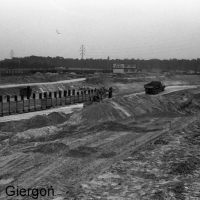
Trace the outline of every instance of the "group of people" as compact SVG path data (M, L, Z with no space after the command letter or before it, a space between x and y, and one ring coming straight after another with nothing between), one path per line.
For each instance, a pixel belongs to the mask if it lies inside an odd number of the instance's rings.
M104 87L99 88L101 89L97 89L95 95L93 97L93 101L101 101L103 99L109 97L107 98L112 98L112 87L111 87L107 89Z

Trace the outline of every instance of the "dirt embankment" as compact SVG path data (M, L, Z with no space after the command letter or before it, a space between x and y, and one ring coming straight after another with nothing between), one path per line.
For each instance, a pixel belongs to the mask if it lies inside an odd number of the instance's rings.
M28 75L24 74L25 75L12 75L0 76L0 83L1 85L8 84L16 84L29 83L46 82L52 82L56 81L70 79L75 77L69 74L65 74L51 73L44 73L36 72L38 73Z
M173 76L154 74L118 74L115 76L106 78L106 76L95 77L86 79L84 83L85 85L97 87L103 87L101 86L108 87L112 87L113 89L113 93L114 97L116 95L129 94L131 93L144 91L144 84L148 83L149 82L157 80L157 81L161 81L164 85L168 86L177 85L200 85L200 76L196 75L173 75Z
M167 77L163 78L163 83L168 86L175 85L199 85L200 83L200 76L198 75L175 75L171 77Z
M80 85L80 83L76 83L74 82L72 83L59 83L55 84L41 85L31 86L32 90L32 93L36 93L51 92L57 91L62 90L60 91L71 89L75 89L77 90L82 87L78 86ZM26 86L21 86L23 87L4 88L0 88L0 94L3 95L19 95L20 93L20 88L24 88Z
M53 134L58 130L60 129L56 128L57 125L62 123L69 119L70 114L66 114L53 112L54 113L52 113L48 115L38 115L33 117L29 119L17 121L9 122L4 122L0 123L0 129L1 133L0 134L0 141L7 140L11 141L11 143L18 143L18 141L22 142L31 141L35 138L43 139L43 141L46 136L48 137L52 134Z
M24 120L16 121L7 123L7 122L0 123L0 132L1 130L0 139L3 141L8 139L7 143L14 144L35 141L51 141L57 138L62 138L67 136L72 135L82 127L93 125L97 125L103 122L112 122L129 118L133 119L142 116L155 115L182 115L191 114L199 111L200 105L200 93L196 90L189 90L185 91L181 91L165 95L166 96L154 96L146 95L122 97L117 97L110 99L105 100L100 103L95 103L79 111L75 111L74 113L65 115L61 113L52 113L48 115L36 116L32 118Z
M105 100L100 103L95 103L81 110L75 112L71 114L53 113L48 115L36 116L29 119L12 122L7 123L7 122L0 123L0 139L3 140L9 139L12 144L20 142L21 143L28 141L48 141L53 140L57 138L62 138L68 135L72 135L81 127L85 127L89 125L97 125L103 122L112 122L129 118L133 119L142 116L155 115L183 115L192 114L198 112L200 108L200 91L190 89L186 91L181 91L165 95L166 96L154 96L146 95L121 97L117 97L110 99Z
M130 156L112 166L94 179L83 184L82 184L86 198L107 199L112 199L159 200L172 199L176 200L199 199L200 197L199 189L200 161L200 153L199 149L200 143L200 124L199 120L197 120L182 130L180 126L178 131L172 133L170 131L151 143L146 145L137 152L130 154Z
M73 114L72 115L67 123L68 124L83 124L81 123L93 124L98 122L109 121L107 120L113 121L126 118L132 116L140 116L145 114L154 113L158 114L159 113L165 113L190 114L199 111L200 105L199 94L192 91L194 90L189 90L187 91L181 91L165 95L166 96L158 96L142 95L138 96L118 97L110 99L105 100L98 104L94 104L85 108L84 109Z
M189 85L193 85L200 84L200 76L198 75L171 75L173 76L165 75L149 75L139 74L136 76L132 77L128 76L128 77L123 76L121 77L117 77L113 78L113 82L116 83L124 83L129 84L127 83L144 82L148 82L153 80L162 81L165 85L169 86L170 85Z
M73 186L97 175L103 170L129 156L130 149L135 147L135 140L138 143L145 140L146 135L153 135L167 132L171 130L178 130L182 124L186 125L189 120L193 119L193 113L199 112L200 104L200 91L191 89L186 91L181 91L161 96L150 96L148 95L120 97L106 100L101 103L96 103L72 114L66 116L62 114L54 113L48 116L36 117L26 120L14 122L9 127L8 123L0 124L1 137L0 144L0 155L1 159L0 168L0 193L1 191L0 199L6 199L6 195L3 192L6 185L10 183L25 187L41 187L45 185L53 185L57 195L65 196L72 186L71 192L74 192ZM156 145L162 144L167 145L168 141L157 140ZM155 175L151 174L144 174L144 176L150 177ZM175 164L172 171L177 171ZM188 139L192 142L196 141L192 138ZM139 183L137 178L136 185ZM122 184L126 181L121 180Z
M113 95L129 94L131 93L144 91L144 84L154 80L158 80L163 82L166 86L177 85L200 85L200 76L196 75L178 75L170 76L146 74L120 74L116 76L106 76L105 74L99 76L87 78L86 81L69 83L61 83L48 85L32 86L32 93L43 92L48 92L61 90L72 89L78 89L82 87L90 87L94 88L107 87L113 87ZM56 75L40 74L36 75L19 77L21 76L1 77L0 83L4 84L8 83L22 83L49 82L63 80L71 79L70 75L66 74L61 75L55 74ZM0 95L19 95L19 88L0 88Z

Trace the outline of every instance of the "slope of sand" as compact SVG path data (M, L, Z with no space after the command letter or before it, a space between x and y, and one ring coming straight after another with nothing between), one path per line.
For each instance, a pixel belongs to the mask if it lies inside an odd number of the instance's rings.
M50 115L40 117L38 122L37 117L19 121L13 122L9 126L6 122L0 124L1 135L0 150L0 185L0 199L6 199L5 187L10 184L21 187L42 187L53 186L56 196L51 198L47 197L42 199L52 199L76 196L86 200L89 193L93 197L116 198L112 191L117 189L115 188L111 189L116 183L112 181L120 179L122 186L117 187L123 191L119 194L123 198L128 197L129 188L133 187L134 194L138 196L138 192L151 192L153 196L153 187L150 186L148 191L143 186L143 182L137 182L140 178L135 179L134 182L130 182L129 175L125 167L119 168L119 161L123 164L122 160L126 159L142 145L151 139L160 135L169 133L174 134L183 127L190 131L189 125L197 121L199 117L200 99L199 101L200 92L196 89L176 92L162 96L149 96L145 95L115 98L103 101L103 103L95 104L69 115L54 113ZM106 171L114 168L121 170L119 174L113 174L113 171ZM151 173L155 173L158 169L154 166ZM154 186L158 183L155 178ZM110 190L105 189L109 185ZM131 171L133 174L138 172ZM122 178L121 173L124 174Z

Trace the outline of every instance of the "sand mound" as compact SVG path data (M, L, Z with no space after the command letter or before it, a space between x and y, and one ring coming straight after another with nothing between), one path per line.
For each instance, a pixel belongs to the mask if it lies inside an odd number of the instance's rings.
M54 125L61 124L69 119L70 114L58 113L59 112L54 112L47 115L37 115L29 119L22 120L18 121L8 122L10 123L4 122L0 123L0 131L3 132L12 132L16 133L25 131L31 129L35 129Z
M67 123L70 124L78 124L82 123L91 124L96 124L97 122L114 121L119 119L123 119L132 116L140 116L145 114L154 113L168 113L185 114L193 112L198 112L200 108L200 102L198 99L198 94L194 95L189 91L182 91L173 93L163 96L155 96L145 95L137 96L131 95L133 96L119 97L106 100L97 104L93 104L71 115L71 116Z
M94 123L98 121L98 122L102 122L108 120L114 120L117 116L118 115L114 108L108 106L110 105L106 103L100 103L98 104L94 104L85 108L81 111L77 111L76 113L72 114L72 115L68 121L69 124L79 124L83 121L86 123ZM115 117L112 116L114 115Z
M69 119L69 116L71 116L63 113L54 112L50 113L49 115L47 115L49 122L50 120L52 124L60 124L64 122Z
M47 126L49 121L47 116L45 115L39 115L35 116L25 121L24 120L23 126L27 127L27 129L37 128L41 128L42 127Z
M54 126L49 126L47 127L38 128L34 129L30 129L23 132L18 133L9 140L10 144L15 144L28 142L37 141L48 141L48 139L54 135L57 135L61 129Z

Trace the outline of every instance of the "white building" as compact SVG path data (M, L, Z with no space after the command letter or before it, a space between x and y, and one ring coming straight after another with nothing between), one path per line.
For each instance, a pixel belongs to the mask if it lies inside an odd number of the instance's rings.
M113 64L113 73L136 73L137 71L137 69L136 64Z

